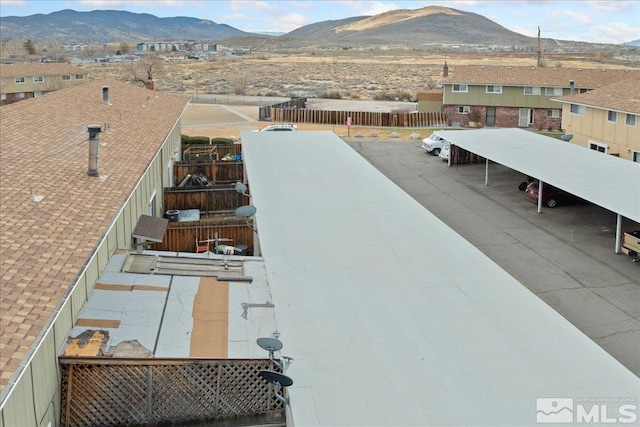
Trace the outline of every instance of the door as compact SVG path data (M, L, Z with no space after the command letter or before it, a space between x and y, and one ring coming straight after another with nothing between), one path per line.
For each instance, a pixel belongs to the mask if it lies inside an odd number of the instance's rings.
M520 108L519 111L519 121L518 126L521 127L528 127L530 123L530 111L532 110L525 108Z
M494 107L487 107L486 110L486 117L485 122L486 126L491 126L491 127L495 126L496 114L496 108Z

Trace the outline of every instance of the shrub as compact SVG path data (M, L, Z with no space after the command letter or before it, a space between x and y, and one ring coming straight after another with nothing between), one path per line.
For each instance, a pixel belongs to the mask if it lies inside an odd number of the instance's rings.
M212 138L211 143L211 144L216 145L233 145L234 143L234 141L228 138L218 137L214 138Z
M193 136L193 137L186 135L182 134L181 137L181 143L183 144L196 145L209 145L211 142L210 138L205 136Z
M481 114L479 110L475 108L473 109L471 109L468 116L470 122L480 122L481 118Z

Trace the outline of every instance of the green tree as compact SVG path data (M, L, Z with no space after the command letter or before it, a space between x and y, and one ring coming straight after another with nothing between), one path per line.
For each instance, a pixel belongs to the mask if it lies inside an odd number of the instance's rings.
M29 54L35 54L36 52L36 50L32 40L30 39L28 39L24 44L24 48L27 52Z

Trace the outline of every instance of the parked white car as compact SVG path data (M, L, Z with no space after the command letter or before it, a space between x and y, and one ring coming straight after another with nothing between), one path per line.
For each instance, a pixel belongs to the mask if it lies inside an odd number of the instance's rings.
M422 144L422 148L426 153L430 153L435 156L439 155L440 152L443 146L447 141L434 133L423 140Z
M447 141L443 146L440 151L439 156L442 160L447 161L449 160L450 152L450 142Z
M265 131L297 131L298 129L296 125L292 124L273 124L259 130L262 132Z

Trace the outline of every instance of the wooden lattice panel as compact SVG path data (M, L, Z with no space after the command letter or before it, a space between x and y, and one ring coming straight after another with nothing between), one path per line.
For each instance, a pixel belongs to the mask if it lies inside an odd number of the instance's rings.
M145 423L160 423L240 417L257 417L265 423L284 421L284 405L274 397L273 387L258 375L262 369L275 369L269 360L233 360L199 361L144 359L102 359L97 363L91 363L88 359L78 360L62 358L62 424L66 426L116 425L137 425Z

